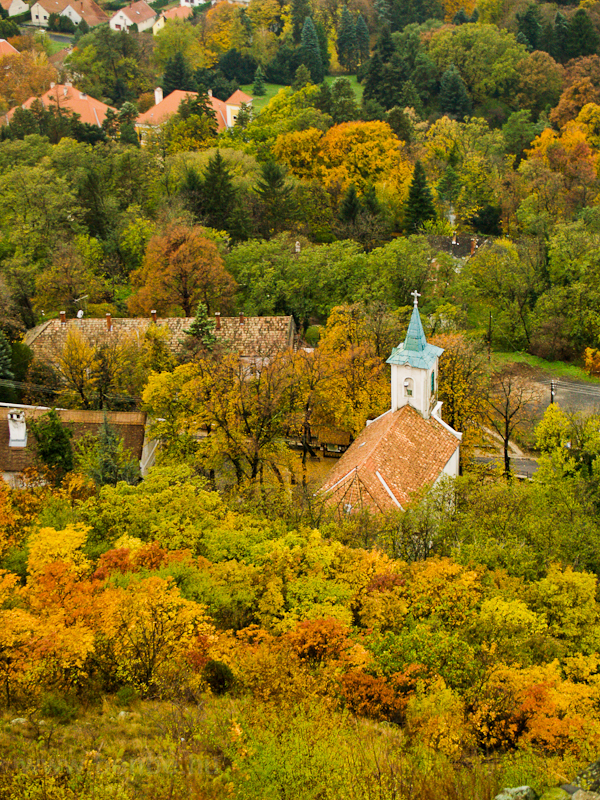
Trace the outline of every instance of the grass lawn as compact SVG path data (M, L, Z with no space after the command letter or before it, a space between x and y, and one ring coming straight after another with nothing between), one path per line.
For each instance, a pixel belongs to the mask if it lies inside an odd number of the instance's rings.
M254 97L253 92L253 84L248 84L240 86L241 90L247 94L253 97L253 107L256 112L260 112L277 93L283 86L276 84L265 83L266 94L261 97ZM359 84L355 75L343 76L348 78L352 86L358 103L362 103L363 86ZM338 76L329 75L325 77L325 81L329 86L335 81Z
M241 90L253 98L252 106L256 112L260 112L267 104L278 92L278 91L284 87L278 84L265 83L266 94L260 97L253 96L253 84L249 84L240 86Z
M71 38L66 38L61 42L56 41L47 37L45 41L45 48L49 57L66 48L71 43Z
M596 384L600 383L600 379L588 375L582 367L560 361L548 361L542 358L524 353L503 353L497 352L492 354L492 358L496 363L503 364L507 364L517 362L523 362L550 374L551 377L577 381L584 381L588 383Z

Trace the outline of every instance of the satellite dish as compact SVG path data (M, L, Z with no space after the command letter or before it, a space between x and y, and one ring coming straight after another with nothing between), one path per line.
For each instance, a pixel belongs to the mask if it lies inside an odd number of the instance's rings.
M84 313L82 309L79 309L77 313L77 317L78 319L82 319L84 315Z

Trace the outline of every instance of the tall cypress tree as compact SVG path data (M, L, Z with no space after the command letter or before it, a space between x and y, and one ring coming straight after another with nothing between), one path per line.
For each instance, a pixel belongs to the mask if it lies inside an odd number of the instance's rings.
M571 58L596 54L598 50L599 38L595 28L588 15L584 9L578 9L573 16L570 21L567 39L567 55Z
M300 52L302 61L311 73L311 77L314 83L321 83L324 77L324 71L320 48L317 34L312 18L308 17L305 20L302 31Z
M265 84L264 75L261 67L259 63L254 77L253 92L254 96L264 96L266 91L265 88Z
M460 74L454 65L444 72L440 84L440 107L443 112L460 121L471 111L471 101L468 95L465 84Z
M569 59L569 30L570 26L568 20L561 12L557 12L555 19L554 35L555 45L555 53L553 54L558 61L563 62Z
M356 23L356 36L358 60L361 63L365 62L369 57L370 51L370 37L368 28L362 14L359 13Z
M351 15L346 5L343 5L340 24L338 29L336 46L339 62L342 67L351 72L355 69L358 56L358 50L356 28Z
M416 161L413 176L409 189L409 193L406 211L406 227L411 232L419 231L427 220L434 219L436 215L431 191L427 181L424 169L420 161Z

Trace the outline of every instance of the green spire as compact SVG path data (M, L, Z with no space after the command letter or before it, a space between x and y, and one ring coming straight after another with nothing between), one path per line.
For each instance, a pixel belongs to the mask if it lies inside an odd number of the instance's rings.
M414 298L414 307L404 342L401 346L394 348L391 355L387 361L388 364L402 365L407 364L415 368L430 369L444 349L427 343L418 308L418 301L419 293L415 290L412 294Z

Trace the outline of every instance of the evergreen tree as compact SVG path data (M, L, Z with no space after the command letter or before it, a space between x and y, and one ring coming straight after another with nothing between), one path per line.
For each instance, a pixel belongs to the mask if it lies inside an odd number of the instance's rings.
M136 147L140 147L140 142L133 123L127 120L121 123L119 139L121 143L132 145Z
M291 10L292 32L293 39L296 44L300 43L301 40L304 23L307 17L310 17L311 11L309 0L292 0Z
M350 82L347 78L340 77L333 82L331 89L331 95L330 112L335 124L338 124L355 120L359 117L359 110L354 91Z
M395 52L395 49L391 34L390 26L387 24L383 26L376 44L376 50L380 55L382 63L386 63L391 60Z
M598 33L585 10L580 8L575 13L571 19L570 22L567 40L567 53L568 57L573 58L597 54L599 41Z
M196 91L196 85L191 70L180 50L174 56L169 58L166 63L162 81L162 85L164 97L176 90L187 91Z
M339 216L340 220L347 223L355 222L361 210L361 204L357 194L356 188L354 184L351 184L348 189L340 205Z
M317 21L315 24L315 28L319 44L321 59L323 66L324 73L327 74L329 70L330 62L329 48L327 32L322 21Z
M418 116L423 116L423 108L421 99L412 81L406 81L404 84L400 99L400 104L401 108L412 108Z
M6 380L10 381L14 380L14 375L12 367L12 351L10 343L4 332L0 331L0 380ZM10 386L0 386L0 399L4 402L15 402L15 390Z
M561 62L568 60L569 56L569 42L570 38L569 33L570 26L568 20L561 12L557 12L555 19L554 33L555 47L554 57Z
M370 37L368 28L363 16L359 13L356 23L356 32L357 54L359 63L363 63L368 60L370 52Z
M336 48L340 65L350 72L355 71L358 55L358 50L356 30L355 24L349 11L345 4L342 9L340 24L338 30Z
M406 210L406 227L411 233L420 230L425 222L431 219L435 219L436 215L431 191L427 181L424 169L420 161L416 161L413 176L409 189L409 193Z
M465 84L460 74L454 65L444 72L440 84L440 107L443 112L460 121L471 111L471 101L468 95Z
M369 61L364 79L363 104L369 101L380 102L380 87L383 80L384 68L380 53L377 49Z
M377 14L380 24L385 25L383 26L390 25L391 19L391 12L389 0L375 0L374 5L375 10Z
M364 210L374 216L381 214L381 207L377 198L375 186L373 184L369 184L364 193L363 200Z
M139 465L129 452L125 450L122 439L108 421L105 413L103 422L99 430L97 441L88 453L84 454L82 460L83 471L99 487L105 485L114 485L122 481L134 485L139 481L140 477Z
M229 217L237 201L237 194L231 174L218 149L215 156L210 158L202 177L200 193L200 205L202 216L208 226L221 230L227 230Z
M542 36L542 20L539 6L531 3L524 14L517 13L518 33L523 35L529 50L537 50Z
M402 108L395 106L386 114L386 120L398 138L408 143L410 142L413 136L413 126L409 117Z
M304 87L312 83L311 75L307 67L303 64L301 64L296 71L292 85L292 89L295 91L298 91Z
M254 77L253 92L254 95L259 97L264 96L266 92L265 85L264 75L261 68L259 63Z
M55 408L43 415L36 421L31 421L31 429L36 441L36 456L42 464L51 470L56 482L60 481L65 474L73 469L73 453L71 443L71 432L64 427Z
M470 21L464 9L465 8L461 8L454 16L452 20L452 25L459 26L466 23Z
M261 168L261 175L254 189L259 201L259 217L258 230L266 240L287 227L287 223L292 215L292 188L286 182L286 177L284 169L274 161L267 161Z
M216 324L214 318L208 316L208 312L205 303L200 302L196 310L196 315L189 328L185 329L186 338L183 343L184 349L191 355L196 355L204 350L212 351L217 341L217 338L214 332Z
M308 69L314 83L321 83L324 77L324 71L320 48L317 33L313 22L311 18L307 16L303 26L301 40L301 61Z

